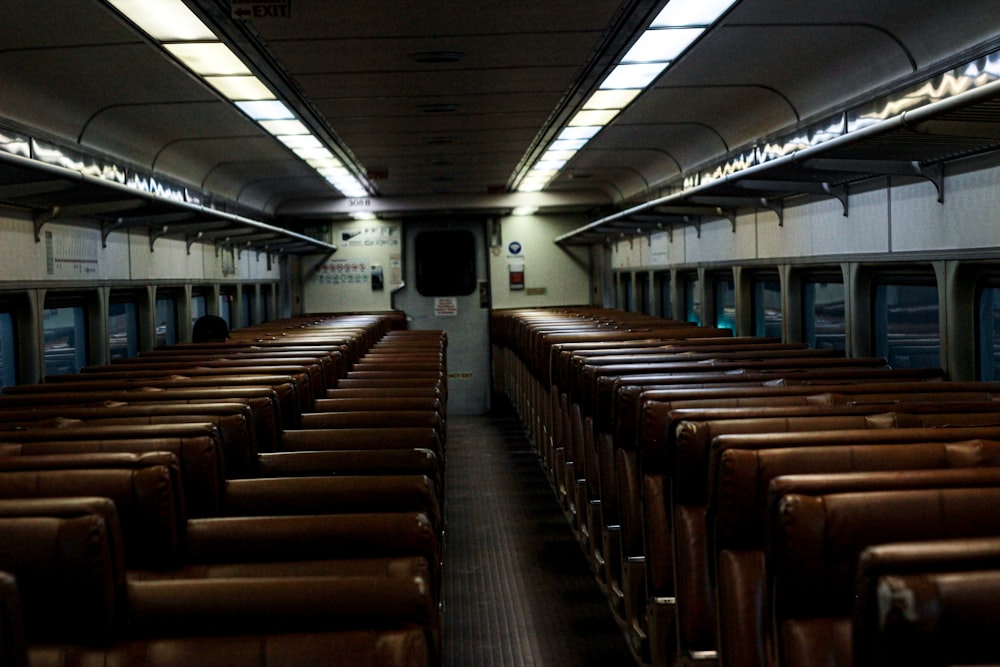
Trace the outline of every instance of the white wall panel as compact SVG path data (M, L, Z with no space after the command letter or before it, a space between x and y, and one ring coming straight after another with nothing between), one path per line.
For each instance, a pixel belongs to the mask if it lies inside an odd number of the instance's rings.
M892 189L892 235L894 251L928 251L949 249L994 247L1000 244L1000 228L997 224L1000 208L1000 193L995 186L1000 178L1000 168L945 176L944 203L939 203L934 185L926 181L903 184Z
M493 308L540 307L555 305L586 304L590 302L588 256L587 249L580 247L563 248L554 244L553 239L585 224L587 220L574 216L544 217L532 216L512 216L501 219L501 246L490 249L490 274ZM508 266L509 262L523 262L525 273L525 290L513 290L509 289ZM510 250L511 241L520 244L520 252L514 255ZM646 245L645 239L637 239L635 245ZM633 249L629 249L629 259L633 258Z

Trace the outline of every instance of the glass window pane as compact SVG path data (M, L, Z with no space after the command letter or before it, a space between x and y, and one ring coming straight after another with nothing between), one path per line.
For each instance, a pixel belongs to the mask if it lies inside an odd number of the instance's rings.
M109 306L108 328L110 355L111 360L137 356L139 344L138 327L138 315L136 302L111 302Z
M629 311L633 310L633 292L632 275L629 273L620 273L619 278L621 290L621 299L620 308Z
M633 310L645 314L649 314L649 301L648 297L649 287L649 276L648 272L643 272L635 274L635 301Z
M783 318L781 306L781 293L780 280L776 277L771 278L762 278L754 280L752 298L754 334L758 336L781 338L782 334L782 324Z
M272 293L272 288L269 286L265 286L262 290L261 294L262 300L262 317L264 321L267 321L275 318L274 313Z
M0 378L1 386L6 386L16 384L17 357L14 318L10 312L0 312Z
M994 381L1000 378L1000 331L1000 287L992 286L983 289L980 294L978 306L978 329L979 379L987 381Z
M45 375L54 375L76 373L87 363L87 333L85 308L81 306L67 306L45 309L43 326L44 340Z
M252 288L244 288L242 292L242 322L244 326L249 326L255 323L253 317L255 301L255 294Z
M684 286L685 304L685 321L691 322L697 325L701 325L702 321L701 314L701 301L700 282L698 278L694 276L690 276L685 279Z
M659 316L665 318L673 318L673 306L671 298L671 279L669 273L661 273L657 275L659 298Z
M875 354L886 358L891 367L906 368L935 368L940 366L940 344L938 314L938 291L935 285L884 283L876 285L874 320Z
M715 304L716 326L720 328L727 328L734 332L736 331L735 318L736 311L735 304L735 290L734 279L730 276L716 278L715 283Z
M196 294L191 296L191 323L192 327L196 320L206 314L207 314L207 299L205 295L201 294Z
M219 308L219 315L226 323L230 330L233 328L232 319L232 306L233 296L229 291L220 293L218 302Z
M829 349L846 350L845 292L843 283L818 280L810 280L803 283L803 326L804 342L815 349Z
M422 232L417 235L415 241L416 284L417 292L424 296L466 296L476 291L477 279L475 236L467 230L449 230L447 231Z
M177 302L175 297L171 296L157 298L156 303L156 346L159 347L176 344L178 340L177 317Z

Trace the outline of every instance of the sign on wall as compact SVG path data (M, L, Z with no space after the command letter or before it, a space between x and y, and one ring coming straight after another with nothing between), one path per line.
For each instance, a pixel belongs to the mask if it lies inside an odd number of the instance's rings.
M99 270L99 233L81 229L69 229L56 231L45 231L46 273L50 276L67 278L74 277L97 277Z
M364 284L369 282L370 278L371 265L367 260L359 259L347 259L345 260L329 260L318 266L315 273L316 282L327 285L337 285Z
M375 225L361 226L340 230L338 235L333 239L333 243L343 248L388 248L399 247L401 243L399 225L388 225L381 224Z
M434 300L434 315L437 317L453 317L457 316L458 306L458 301L456 297L436 297Z

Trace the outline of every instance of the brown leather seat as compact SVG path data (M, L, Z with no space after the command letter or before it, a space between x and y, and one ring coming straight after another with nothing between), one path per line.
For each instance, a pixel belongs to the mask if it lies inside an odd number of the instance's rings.
M775 448L763 443L741 443L738 435L718 439L709 482L708 524L713 530L708 537L710 580L713 584L713 595L718 599L720 661L735 667L764 667L769 664L768 610L764 608L766 580L763 565L767 530L766 491L771 480L782 475L820 471L831 473L882 470L913 470L989 466L1000 466L1000 441L920 442L905 440L888 444L850 444L848 437L840 444L813 446L809 437L801 437L796 445L787 440Z
M0 564L17 578L23 611L24 642L20 647L33 664L48 665L68 648L83 661L123 658L122 664L150 664L179 665L196 657L199 664L217 658L227 664L231 651L251 652L250 664L268 654L268 664L317 664L317 650L339 647L356 660L383 654L391 665L434 665L439 657L439 630L435 604L425 581L406 572L340 576L272 576L144 581L128 581L120 575L113 536L118 532L114 505L91 512L46 512L27 506L23 516L5 500L0 535L3 546ZM394 646L387 651L378 647L382 636ZM294 638L297 650L289 653L288 639ZM22 656L14 656L18 661L4 664L25 664ZM262 643L270 650L260 654Z
M769 492L774 528L769 534L765 563L770 585L776 653L782 665L852 665L854 585L861 551L875 544L909 540L994 536L1000 533L1000 470L993 468L975 469L783 476L772 481Z
M877 667L901 664L923 664L943 667L955 664L992 664L1000 660L995 638L997 630L1000 575L996 570L1000 552L1000 537L983 537L880 544L865 549L860 556L853 632L854 664L858 667Z
M146 454L102 454L0 458L0 497L13 499L87 495L111 498L117 506L123 523L127 554L133 567L154 568L175 567L209 557L215 562L230 560L307 560L367 556L421 555L433 564L440 562L437 541L441 528L436 490L425 477L314 477L228 481L220 513L214 517L188 519L179 466L174 455L160 452ZM256 538L237 540L240 531L250 531ZM402 551L388 550L395 543Z

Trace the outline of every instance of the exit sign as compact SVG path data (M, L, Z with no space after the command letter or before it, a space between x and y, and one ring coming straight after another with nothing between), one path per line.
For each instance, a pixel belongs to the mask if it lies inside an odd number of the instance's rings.
M231 18L242 19L273 18L290 18L290 0L231 0Z

